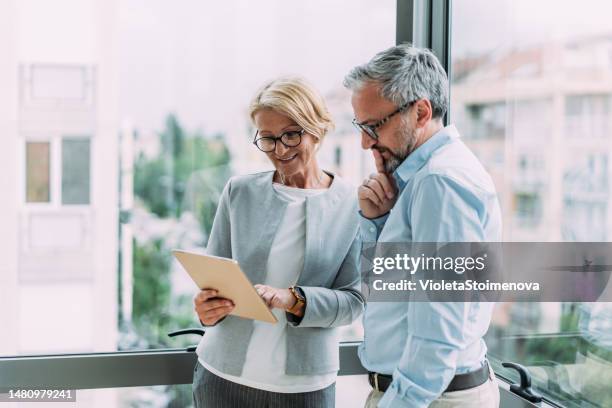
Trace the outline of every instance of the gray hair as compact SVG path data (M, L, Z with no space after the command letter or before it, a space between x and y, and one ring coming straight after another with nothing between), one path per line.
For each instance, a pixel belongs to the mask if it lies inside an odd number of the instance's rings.
M396 104L398 107L412 101L425 98L429 100L432 106L432 118L442 118L447 111L448 103L448 80L447 75L440 62L431 50L414 47L410 44L402 44L387 49L377 54L367 63L357 66L351 70L344 80L344 86L353 91L357 91L365 84L369 82L381 83L381 96Z

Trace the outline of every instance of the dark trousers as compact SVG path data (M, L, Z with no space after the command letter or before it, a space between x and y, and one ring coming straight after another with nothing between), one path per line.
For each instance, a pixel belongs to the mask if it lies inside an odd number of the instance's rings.
M317 391L301 393L276 393L245 386L226 380L213 374L197 362L194 372L193 387L194 408L333 408L335 404L335 383L326 388Z

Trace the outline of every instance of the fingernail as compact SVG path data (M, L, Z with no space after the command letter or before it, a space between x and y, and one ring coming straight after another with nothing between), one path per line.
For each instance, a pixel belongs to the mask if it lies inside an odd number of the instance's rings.
M387 192L387 196L390 200L391 199L394 197L394 193L390 192L388 194Z

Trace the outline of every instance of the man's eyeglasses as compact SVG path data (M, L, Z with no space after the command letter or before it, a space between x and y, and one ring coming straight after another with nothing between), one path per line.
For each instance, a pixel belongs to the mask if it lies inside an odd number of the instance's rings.
M378 129L386 123L394 116L404 111L411 105L417 101L412 101L406 103L402 105L396 110L385 117L376 122L372 124L358 123L356 119L352 120L353 125L360 131L364 132L374 140L378 140L379 138L378 134L376 133L376 129Z
M303 128L299 130L290 130L285 132L278 136L266 136L258 137L259 130L256 132L253 143L263 152L271 152L275 150L277 141L280 141L284 146L289 147L296 147L301 143L302 137L305 131Z

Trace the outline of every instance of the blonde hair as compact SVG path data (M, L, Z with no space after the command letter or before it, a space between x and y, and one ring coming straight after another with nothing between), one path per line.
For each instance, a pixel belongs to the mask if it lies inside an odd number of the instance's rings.
M313 86L302 78L296 77L283 77L268 82L256 95L249 106L249 113L253 123L256 112L266 109L270 109L289 117L307 132L322 141L327 133L334 128L334 123L323 99Z

